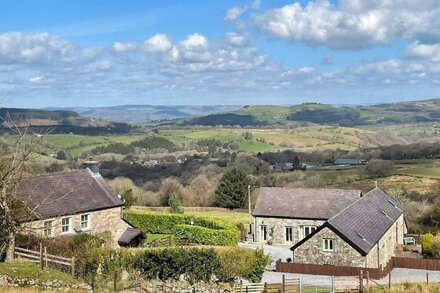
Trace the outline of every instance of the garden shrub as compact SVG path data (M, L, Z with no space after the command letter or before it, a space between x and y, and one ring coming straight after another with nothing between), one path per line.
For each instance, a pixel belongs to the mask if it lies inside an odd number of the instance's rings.
M432 256L434 254L433 239L433 234L429 233L423 235L421 245L422 247L422 251L424 255Z
M158 279L163 281L168 280L178 280L182 276L191 283L202 281L208 282L212 276L217 274L220 265L215 251L211 247L210 249L192 248L187 249L181 248L175 248L173 249L150 249L139 255L132 265L140 271L144 278L149 279Z
M182 214L168 214L148 213L136 211L125 211L123 217L146 234L174 234L176 237L185 238L195 243L210 245L221 245L219 246L237 245L239 237L237 228L232 224L222 221L209 219L192 215Z

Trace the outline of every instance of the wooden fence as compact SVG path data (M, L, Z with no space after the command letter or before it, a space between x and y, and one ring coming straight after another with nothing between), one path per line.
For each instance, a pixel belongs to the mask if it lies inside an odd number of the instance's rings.
M440 270L440 259L426 259L420 258L398 257L392 257L386 266L382 268L365 268L345 266L323 265L296 263L287 263L280 260L276 262L276 272L295 273L316 275L339 276L360 276L362 273L365 278L368 274L371 279L380 279L385 277L395 268L404 268L428 270Z
M41 269L45 268L49 266L49 264L54 264L63 266L68 268L68 269L74 277L75 273L75 257L68 258L50 254L47 253L47 248L40 244L40 250L36 251L18 247L14 247L14 258L21 258L29 260L33 262L38 263Z

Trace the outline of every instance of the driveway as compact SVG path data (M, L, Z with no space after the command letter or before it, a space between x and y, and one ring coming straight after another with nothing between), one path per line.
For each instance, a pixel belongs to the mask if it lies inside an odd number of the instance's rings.
M287 258L291 258L293 257L293 253L290 249L291 245L290 246L282 245L269 245L265 244L249 243L239 243L239 246L242 247L252 249L260 248L262 247L264 249L265 253L271 256L273 262L272 263L273 269L275 266L275 262L279 259L283 260L281 261L286 261Z

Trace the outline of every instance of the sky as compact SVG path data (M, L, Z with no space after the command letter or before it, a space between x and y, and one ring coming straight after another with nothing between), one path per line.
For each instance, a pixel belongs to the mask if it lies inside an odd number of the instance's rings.
M318 102L334 104L364 104L416 100L439 97L440 81L440 0L341 0L291 1L271 0L235 1L195 0L175 1L111 0L77 1L35 0L8 1L0 0L0 100L4 106L33 108L82 106L87 107L138 104L161 105L280 104L296 104L304 102Z

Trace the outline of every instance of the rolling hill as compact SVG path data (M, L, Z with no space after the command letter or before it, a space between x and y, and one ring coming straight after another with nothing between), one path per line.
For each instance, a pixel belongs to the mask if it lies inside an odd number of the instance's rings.
M422 122L436 122L440 121L440 99L427 100L407 102L362 106L338 106L316 103L304 103L299 105L289 106L258 105L254 106L246 106L241 109L218 114L214 114L182 120L176 123L183 125L192 125L213 126L222 124L227 125L233 124L243 126L253 126L270 125L278 123L295 122L305 122L318 124L335 125L350 127L366 125L385 124L402 124ZM221 123L223 118L227 123Z

